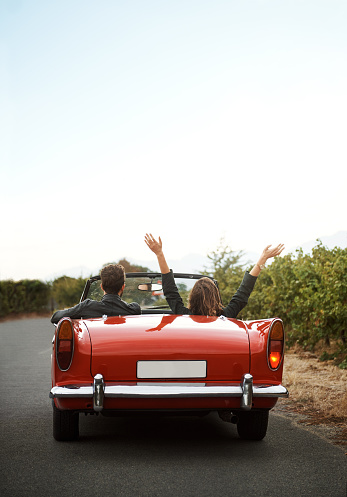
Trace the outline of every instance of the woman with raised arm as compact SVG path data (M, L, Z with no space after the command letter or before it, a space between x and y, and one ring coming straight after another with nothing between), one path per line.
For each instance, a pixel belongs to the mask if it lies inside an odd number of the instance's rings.
M145 242L152 252L156 255L162 275L163 292L168 303L174 314L183 314L213 316L218 316L223 315L229 318L236 318L239 312L246 306L249 297L254 287L256 280L268 259L280 255L284 249L284 245L280 244L276 247L271 249L271 245L268 245L263 251L259 259L250 272L246 272L240 286L226 307L223 307L217 287L210 278L203 277L196 282L191 291L189 296L188 307L184 306L183 301L178 291L172 272L169 268L163 252L161 237L156 241L152 234L145 234Z

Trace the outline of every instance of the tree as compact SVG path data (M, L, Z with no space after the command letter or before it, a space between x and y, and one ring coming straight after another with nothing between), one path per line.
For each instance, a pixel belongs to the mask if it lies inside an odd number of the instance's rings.
M125 291L122 297L125 301L129 303L134 301L139 303L143 307L151 305L159 299L153 296L151 292L138 291L138 285L144 283L148 283L150 279L146 278L132 279L128 278L126 281ZM124 258L119 260L116 264L119 264L123 266L126 273L141 272L150 272L149 268L143 266L131 264L127 259Z
M224 238L222 237L216 250L207 255L210 262L209 267L204 270L203 274L213 277L217 280L222 299L225 304L228 303L238 288L243 278L244 268L245 265L240 262L244 254L242 251L236 252L231 249L225 242Z
M67 276L63 276L58 278L53 282L52 287L52 295L59 308L71 307L77 304L80 300L84 287L86 283L86 279L81 277L79 278L72 278Z
M140 265L132 264L125 258L124 258L122 259L121 259L117 262L113 262L105 264L102 266L104 267L109 264L118 264L123 266L126 273L135 272L148 272L151 270L147 267L141 266Z
M147 267L135 264L132 264L127 261L127 259L122 259L117 263L123 265L124 268L126 273L135 272L150 272L151 270Z

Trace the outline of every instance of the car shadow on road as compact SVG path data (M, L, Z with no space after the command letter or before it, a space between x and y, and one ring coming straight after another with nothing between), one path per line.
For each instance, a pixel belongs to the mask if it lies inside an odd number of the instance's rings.
M229 455L233 448L240 457L240 447L244 447L249 453L249 445L258 446L266 444L266 442L243 441L237 435L236 425L230 424L221 420L216 413L211 413L203 417L191 416L155 416L142 418L138 416L106 418L102 416L80 417L80 438L79 443L85 446L92 444L95 449L98 445L105 447L105 442L110 451L114 450L119 451L120 447L124 450L146 451L150 445L152 451L158 449L158 453L168 448L187 455L187 451L193 456L195 451L200 454L206 450L210 451L212 447L214 452L227 450Z

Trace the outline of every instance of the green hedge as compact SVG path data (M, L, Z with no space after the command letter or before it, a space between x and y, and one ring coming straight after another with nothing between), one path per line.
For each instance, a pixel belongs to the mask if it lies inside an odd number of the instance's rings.
M22 280L18 281L8 280L4 280L0 281L0 317L4 317L12 314L29 313L33 312L42 313L50 312L55 308L63 308L70 307L79 302L86 280L82 278L72 278L64 276L55 280L51 283L46 283L39 280Z
M313 349L318 342L328 345L332 342L340 351L335 353L343 364L346 364L347 338L347 249L336 248L328 249L317 239L317 245L312 249L312 253L306 255L300 248L296 253L276 258L261 272L247 305L239 315L239 319L248 320L275 317L280 317L285 323L287 342L290 347L296 343L306 348ZM219 284L223 302L227 303L236 291L242 279L244 267L240 262L242 253L236 253L222 243L217 250L208 256L210 260L210 268L206 273L216 278Z
M16 282L12 280L4 280L0 282L0 318L12 314L36 312L40 313L50 311L51 285L38 280L22 280Z
M272 317L277 316L283 319L286 326L288 344L292 345L296 342L305 347L311 348L323 339L328 346L332 340L337 341L342 349L346 349L347 327L347 249L335 248L330 250L320 243L312 250L312 254L304 254L300 248L297 253L275 259L270 266L262 271L247 305L242 314L242 319L256 319L262 317Z
M342 351L346 351L347 319L347 249L336 248L329 250L320 241L310 254L306 254L300 249L296 253L276 258L267 268L262 271L248 304L239 316L240 319L254 319L276 317L282 318L286 327L288 344L292 345L296 342L305 347L313 348L322 339L328 345L332 340L338 343ZM48 284L38 280L24 280L16 282L10 280L0 281L0 317L15 313L52 311L53 303L56 308L72 307L79 301L86 279L63 276ZM218 279L223 301L227 302L235 292L241 280L244 269L240 263L241 253L235 254L228 247L221 246L209 256L212 268L208 273Z
M64 308L71 307L75 305L79 302L84 288L87 280L81 277L79 278L73 278L66 276L62 276L55 280L52 284L52 296L57 308Z
M23 280L19 281L7 280L0 280L0 318L13 314L36 312L40 313L53 311L53 309L71 307L77 304L80 300L87 278L74 278L66 276L62 276L51 282L43 282L39 280ZM132 265L126 259L122 259L117 263L123 265L126 272L141 271L149 271L146 267Z

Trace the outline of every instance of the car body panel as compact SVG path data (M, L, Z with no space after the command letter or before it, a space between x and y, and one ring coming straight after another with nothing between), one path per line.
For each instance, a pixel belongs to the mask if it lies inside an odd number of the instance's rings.
M174 385L239 387L243 375L251 372L255 386L281 385L283 363L276 372L269 369L266 358L266 352L268 333L273 319L246 322L222 317L159 315L125 316L72 321L75 333L74 352L72 363L68 371L61 371L54 360L52 360L52 386L68 387L73 392L80 388L92 386L94 375L101 374L108 387L118 386L165 385L169 388ZM157 396L133 398L120 396L116 398L105 398L103 409L117 410L148 409L240 409L240 397L218 396L199 398L161 398ZM144 377L138 377L138 363L151 362L174 363L195 362L206 363L206 375L195 376L187 375ZM67 396L54 398L58 409L69 409L85 411L92 410L93 406L89 395L85 398L76 398ZM272 409L277 401L277 397L259 398L254 395L252 403L252 407Z
M239 381L243 374L249 371L249 346L248 335L244 324L240 321L226 319L196 316L150 315L139 316L114 317L103 320L90 320L85 323L90 333L92 344L92 363L91 367L92 375L102 374L107 381L137 381L137 362L142 361L207 361L207 370L206 381ZM162 380L173 379L162 375ZM190 375L185 379L193 379ZM184 376L177 376L184 379Z

